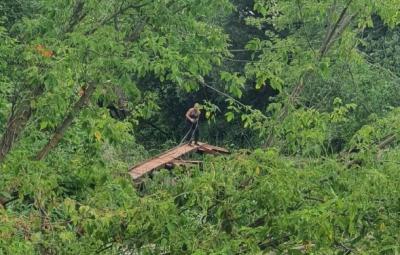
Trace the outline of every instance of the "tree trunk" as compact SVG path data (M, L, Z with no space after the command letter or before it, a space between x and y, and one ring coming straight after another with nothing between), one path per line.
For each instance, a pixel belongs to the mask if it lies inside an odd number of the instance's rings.
M4 133L0 142L0 162L2 162L11 149L14 143L19 137L26 125L31 115L32 111L30 105L30 101L23 101L17 108L15 112L11 114L11 115L8 121L6 129Z
M33 110L31 106L31 100L40 96L44 93L44 86L39 86L32 92L30 97L16 104L14 109L9 117L6 129L0 141L0 163L4 160L6 156L9 152L12 149L13 145L25 128L32 114ZM73 32L74 28L83 20L87 13L83 10L85 2L81 0L78 0L74 7L73 13L70 20L68 25L64 32Z
M10 151L15 143L18 139L25 128L32 114L33 110L31 103L32 98L36 98L42 94L44 90L43 86L39 86L32 91L31 95L25 98L18 102L15 102L11 113L6 126L6 129L0 141L0 163L3 162L6 156Z
M90 98L95 91L97 86L93 83L90 83L81 97L74 105L73 107L61 124L56 128L55 132L52 137L48 142L36 156L36 160L41 160L45 158L51 150L57 146L60 141L64 136L66 131L71 125L73 121L76 116L87 104ZM139 39L139 34L143 31L144 27L144 23L140 23L137 27L133 28L131 35L126 39L131 43ZM139 8L145 5L141 5L135 6L130 6L126 8L121 10L117 13L112 16L113 17L124 11L128 8ZM97 29L95 29L90 32L93 32Z
M90 83L84 92L84 93L77 102L76 102L71 110L62 122L59 124L50 140L48 142L36 156L36 160L41 160L45 158L52 149L56 147L62 138L64 137L65 133L72 123L77 114L86 106L90 98L96 89L96 84Z
M341 35L344 31L350 24L350 23L357 15L357 13L352 15L348 14L349 7L353 0L349 0L344 8L335 24L329 26L324 40L320 48L317 60L320 61L327 55L333 44ZM283 107L278 116L277 121L279 123L285 120L289 112L289 107L294 104L303 91L305 86L304 82L306 78L308 73L306 72L300 77L300 81L296 84L291 93L288 101ZM275 133L273 129L269 134L266 140L264 147L270 147L274 145L275 141Z
M15 109L10 116L3 136L0 141L0 164L12 148L13 145L25 128L32 114L31 99L36 98L42 95L44 91L44 86L39 86L31 95L30 99L23 100L16 105ZM56 146L63 136L66 130L71 124L76 113L80 111L87 102L86 102L95 89L95 85L89 85L85 94L74 106L72 110L57 129L55 134L49 142L38 154L36 157L39 161L46 156L50 150ZM68 24L64 31L66 33L73 32L77 25L86 17L87 13L84 9L85 1L79 0L75 3L72 15ZM139 9L142 7L151 3L151 1L142 4L134 5L132 4L120 9L104 20L98 25L89 31L85 33L88 36L97 31L100 27L104 25L115 17L130 9ZM144 27L144 25L137 30L133 32L130 39L132 41L138 39L138 35Z

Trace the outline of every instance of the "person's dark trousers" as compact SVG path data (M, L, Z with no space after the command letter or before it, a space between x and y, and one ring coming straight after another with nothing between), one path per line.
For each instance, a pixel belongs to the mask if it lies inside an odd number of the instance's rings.
M199 126L198 126L197 122L193 123L189 121L187 121L187 124L190 129L188 137L189 142L192 142L194 135L194 139L195 143L197 143L199 139L200 134L199 130Z

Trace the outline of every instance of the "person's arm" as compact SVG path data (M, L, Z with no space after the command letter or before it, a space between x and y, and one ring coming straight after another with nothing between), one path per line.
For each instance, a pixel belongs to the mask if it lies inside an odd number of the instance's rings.
M188 120L192 123L196 122L195 121L195 120L190 117L190 114L192 110L192 108L190 108L186 113L185 115Z

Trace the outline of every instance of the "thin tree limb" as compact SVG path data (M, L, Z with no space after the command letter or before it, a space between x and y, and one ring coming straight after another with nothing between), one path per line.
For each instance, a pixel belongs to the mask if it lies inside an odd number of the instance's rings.
M304 27L304 23L303 25L304 33L308 44L310 49L313 53L316 58L317 54L313 46L312 45L312 44L307 31L305 25ZM300 0L296 0L298 11L299 9L299 15L301 20L304 21L304 17L301 5Z
M333 28L329 29L328 30L326 36L322 45L320 49L319 59L323 58L326 54L329 49L328 47L327 47L330 43L334 34L336 30L343 21L344 18L347 13L349 7L353 0L349 0L344 8L341 13Z
M84 19L87 14L87 13L84 9L85 4L84 0L77 0L74 6L71 18L64 32L67 33L68 33L72 32L77 25Z
M119 8L118 10L108 17L99 22L99 24L90 30L85 33L86 36L90 35L94 33L100 28L106 24L111 21L116 17L123 14L127 11L131 9L139 9L143 7L152 3L151 1L136 5L134 4L130 4L124 7Z

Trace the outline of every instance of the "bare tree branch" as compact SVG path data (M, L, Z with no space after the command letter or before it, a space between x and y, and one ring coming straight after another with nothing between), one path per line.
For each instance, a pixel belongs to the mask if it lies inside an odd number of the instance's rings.
M141 8L152 3L151 1L136 5L134 4L130 4L124 7L121 6L120 8L108 17L107 17L98 23L98 25L93 28L85 33L86 36L90 35L94 33L100 28L106 24L111 21L116 17L123 14L127 11L131 9L136 9L136 10Z
M347 14L349 7L353 0L349 0L344 8L341 13L340 16L333 27L332 28L327 30L327 33L324 40L322 45L320 49L320 52L319 59L323 58L326 54L329 49L328 46L331 42L334 35L338 27L341 25Z
M340 37L344 30L349 26L351 22L357 15L357 13L349 16L348 11L350 6L353 0L349 0L346 5L343 9L338 19L333 26L329 26L325 37L319 51L319 55L317 59L319 62L326 55L332 46L335 40ZM306 71L300 78L298 83L295 86L290 94L289 99L280 112L277 119L278 122L282 122L287 116L289 111L290 106L294 104L296 100L300 95L303 91L305 86L305 80L310 73L309 71ZM273 145L275 141L275 135L272 129L267 138L265 146L269 147ZM336 4L335 0L333 9L334 10Z

